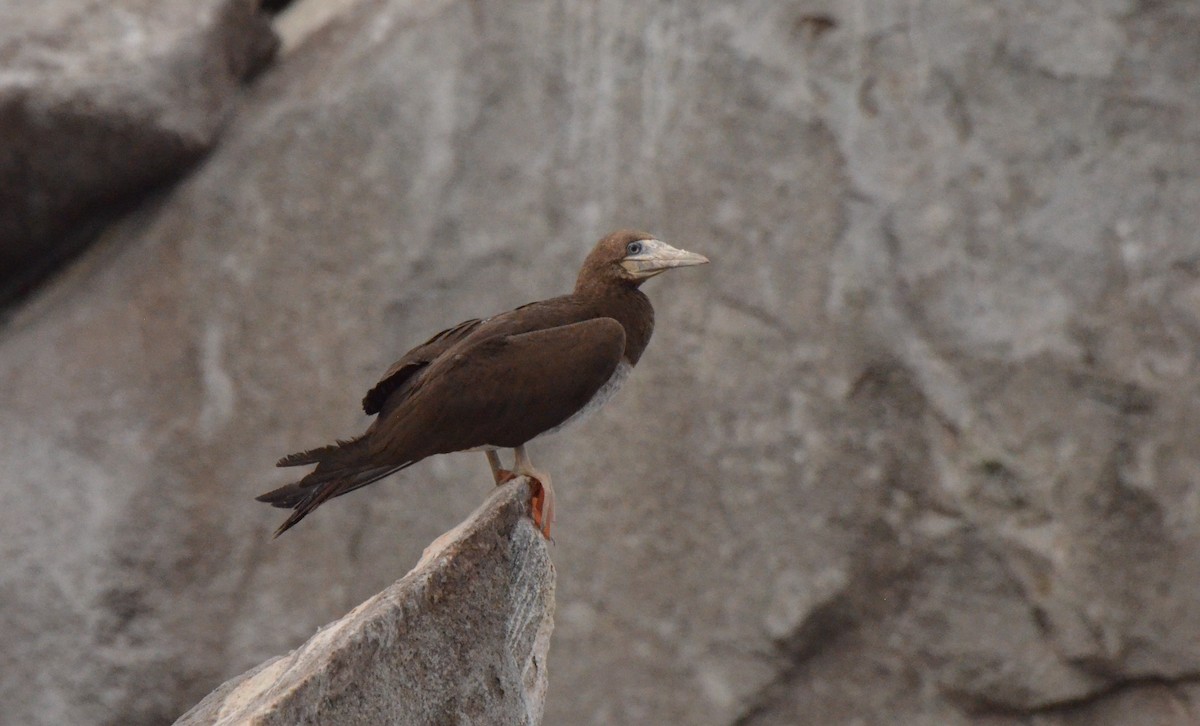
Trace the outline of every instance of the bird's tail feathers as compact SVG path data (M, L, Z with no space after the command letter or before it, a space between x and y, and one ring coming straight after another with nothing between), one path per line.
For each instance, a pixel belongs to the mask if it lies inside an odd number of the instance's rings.
M275 538L293 526L326 501L363 487L409 466L414 462L408 462L398 466L377 466L352 470L342 469L322 471L318 468L297 482L280 487L255 498L259 501L266 502L275 507L293 509L292 513L274 533Z
M362 435L348 440L337 440L335 444L323 446L287 455L279 459L276 464L277 467L288 467L327 463L340 458L349 453L355 453L363 446L366 436Z

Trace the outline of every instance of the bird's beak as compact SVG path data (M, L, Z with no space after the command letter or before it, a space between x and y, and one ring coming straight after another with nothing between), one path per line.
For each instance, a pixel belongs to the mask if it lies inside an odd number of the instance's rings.
M675 248L661 241L651 239L643 241L643 251L638 254L625 257L619 264L636 279L647 279L672 268L706 264L710 261L702 255Z

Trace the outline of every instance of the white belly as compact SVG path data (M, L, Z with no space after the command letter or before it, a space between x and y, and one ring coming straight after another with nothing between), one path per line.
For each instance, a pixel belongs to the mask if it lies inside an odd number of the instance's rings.
M534 440L560 432L576 425L589 418L617 393L632 371L632 366L623 359L610 377L584 406L561 424L538 435Z

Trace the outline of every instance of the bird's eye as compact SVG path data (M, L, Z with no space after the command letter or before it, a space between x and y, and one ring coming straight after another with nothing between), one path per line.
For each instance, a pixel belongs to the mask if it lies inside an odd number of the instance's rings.
M640 241L629 242L626 249L628 255L635 255L640 254L643 250L643 243Z

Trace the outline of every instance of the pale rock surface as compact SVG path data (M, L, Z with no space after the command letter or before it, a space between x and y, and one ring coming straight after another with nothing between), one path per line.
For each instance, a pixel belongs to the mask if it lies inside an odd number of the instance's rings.
M175 722L177 726L341 724L497 724L531 726L540 725L547 686L548 652L553 623L555 573L545 540L526 516L530 492L525 479L500 487L472 516L429 546L416 567L400 580L317 633L289 655L274 658L225 683Z
M242 80L263 67L278 42L255 0L7 0L0 2L0 211L0 293L18 284L30 267L47 264L86 234L88 216L108 218L132 196L144 197L146 189L178 174L210 148L237 97Z
M1141 724L1141 708L1167 724L1200 722L1200 241L1200 6L1190 0L1089 2L938 0L632 2L364 0L306 30L286 59L262 76L212 156L166 199L129 217L0 332L0 603L0 697L18 723L154 724L175 716L229 675L286 650L389 583L431 539L472 510L492 482L480 454L439 457L328 505L275 543L268 538L279 517L250 497L285 480L271 465L277 456L362 430L357 401L396 356L448 325L567 290L590 243L617 225L647 228L714 261L646 284L659 318L654 339L622 393L580 431L533 445L535 462L556 477L559 612L546 722L572 724Z

